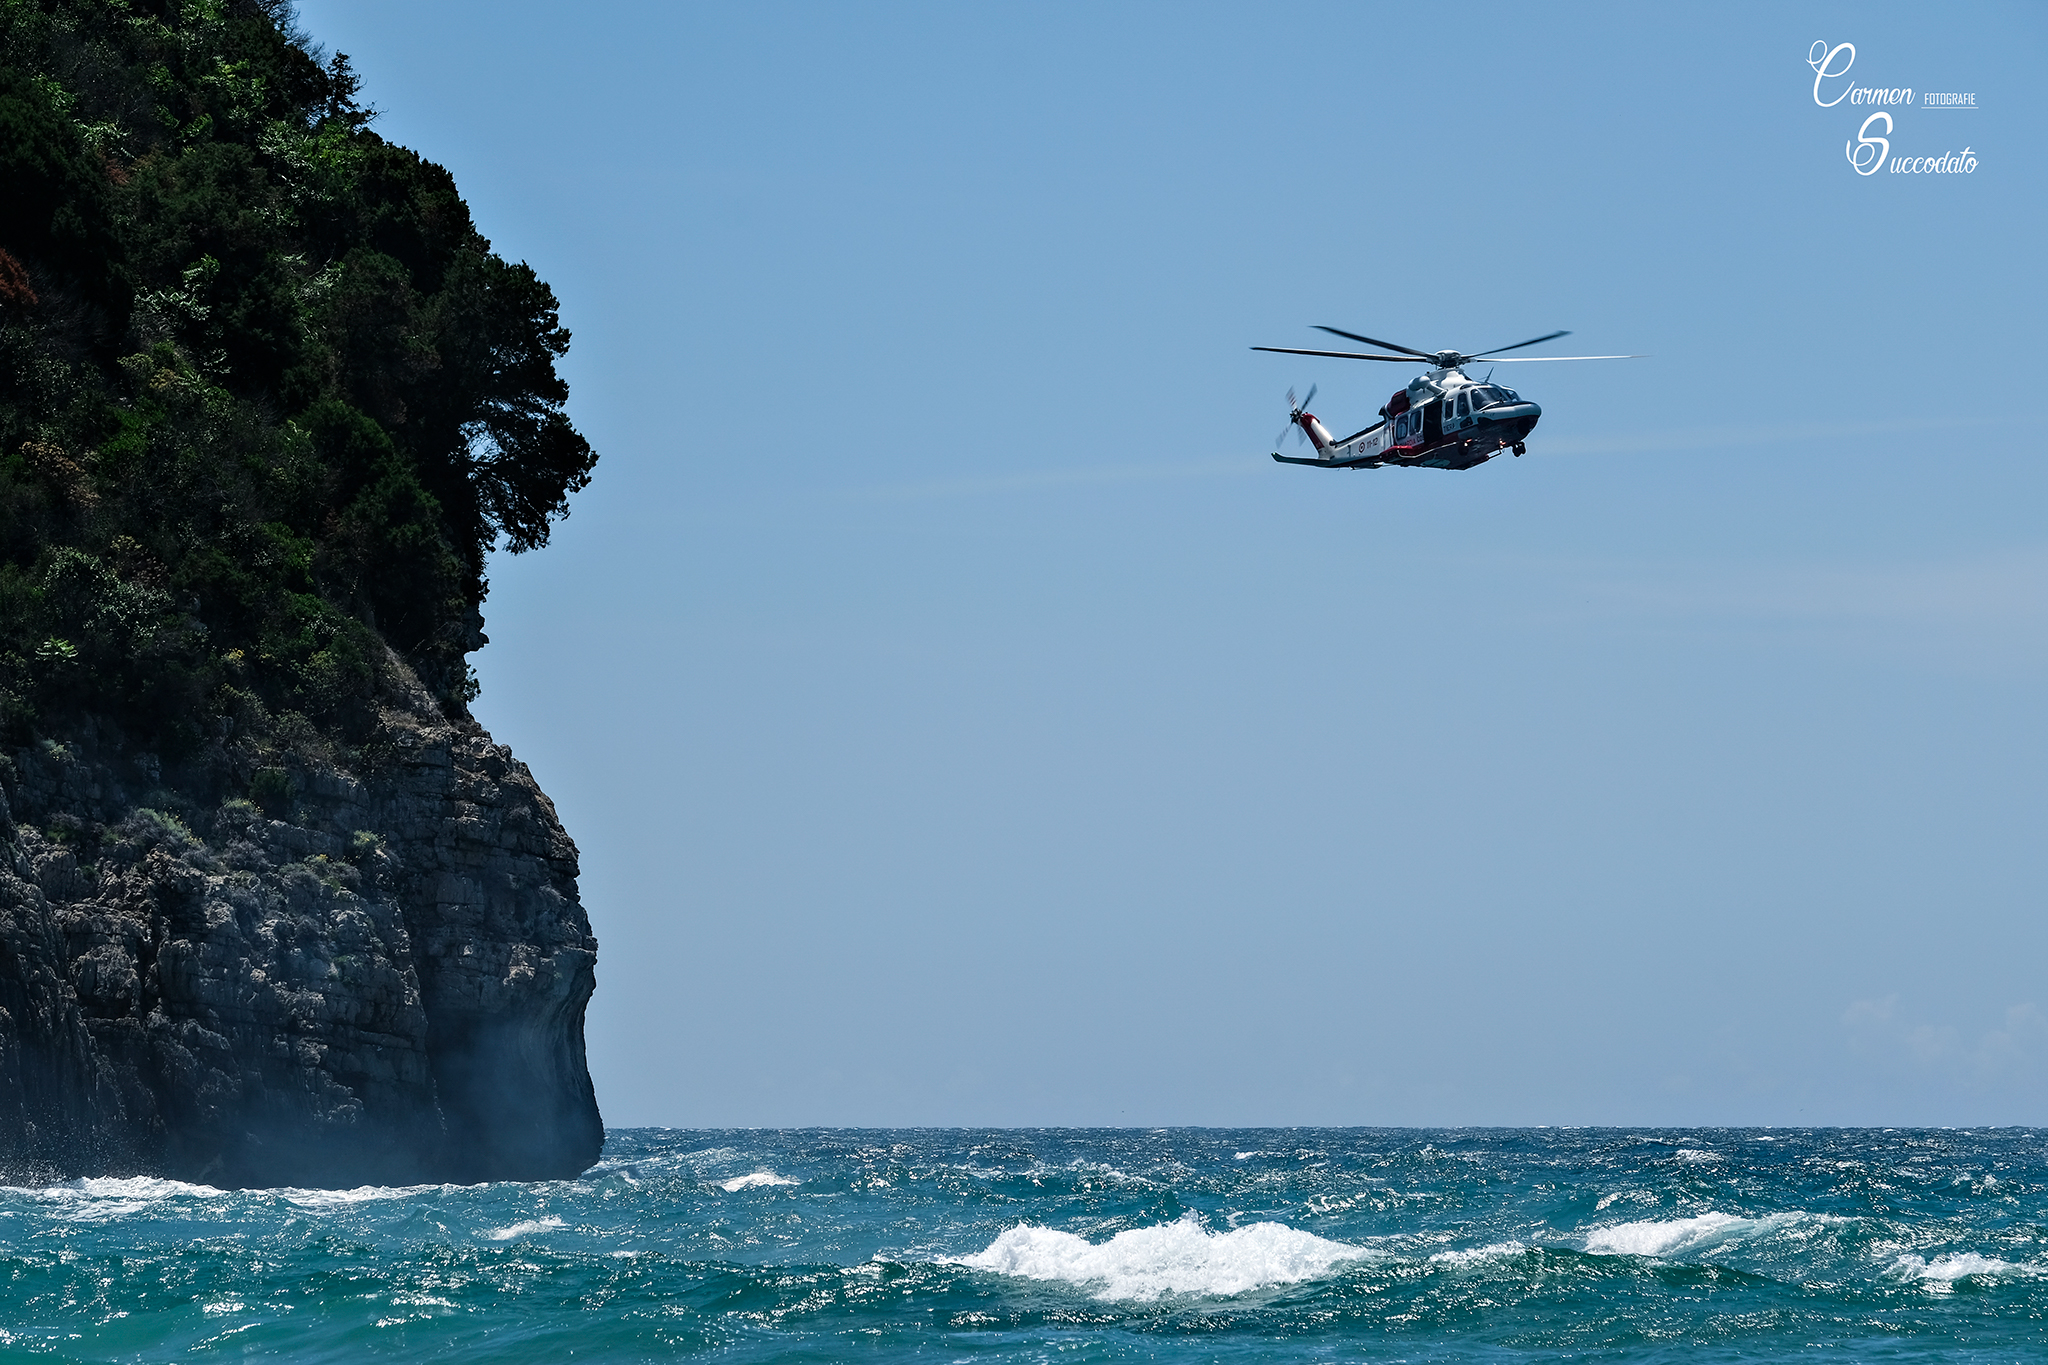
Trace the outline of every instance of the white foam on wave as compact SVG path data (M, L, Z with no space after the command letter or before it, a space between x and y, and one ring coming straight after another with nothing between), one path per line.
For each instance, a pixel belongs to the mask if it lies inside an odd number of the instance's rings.
M1674 1159L1683 1164L1697 1164L1719 1162L1725 1159L1722 1154L1707 1149L1681 1148L1674 1153Z
M0 1195L22 1196L66 1207L62 1216L78 1219L104 1219L147 1211L168 1201L185 1199L214 1200L230 1198L262 1200L276 1198L310 1211L338 1208L369 1202L412 1198L425 1193L457 1188L448 1185L364 1186L347 1189L284 1187L233 1190L156 1177L91 1177L44 1187L0 1187Z
M152 1210L173 1199L212 1199L224 1197L232 1192L210 1186L153 1177L88 1177L43 1187L6 1187L0 1194L19 1196L53 1206L52 1215L64 1221L83 1222L107 1221Z
M1966 1251L1939 1256L1931 1262L1916 1254L1903 1254L1897 1257L1891 1271L1900 1278L1921 1281L1933 1288L1944 1290L1958 1280L1981 1276L2037 1276L2042 1272L2038 1266L2018 1264Z
M577 1179L581 1183L589 1184L611 1176L635 1174L644 1159L632 1159L617 1157L606 1157L585 1170Z
M490 1230L482 1234L486 1239L497 1241L507 1241L544 1231L562 1228L566 1225L561 1218L550 1215L537 1219L518 1222L502 1228Z
M1429 1256L1429 1262L1460 1267L1521 1255L1529 1249L1526 1244L1518 1242L1507 1242L1470 1249L1440 1251Z
M57 1201L83 1199L157 1200L182 1196L207 1198L227 1195L229 1191L210 1186L154 1177L88 1177L42 1187L9 1187L0 1192Z
M1091 1243L1075 1234L1025 1224L1006 1229L982 1252L946 1262L1028 1279L1061 1281L1092 1290L1098 1299L1150 1301L1166 1294L1225 1297L1272 1285L1293 1283L1326 1275L1338 1264L1374 1255L1368 1249L1329 1240L1274 1222L1256 1223L1212 1234L1190 1217L1173 1223L1123 1231L1102 1243Z
M359 1204L416 1197L422 1194L463 1187L444 1185L417 1185L403 1187L363 1186L346 1189L320 1189L289 1187L259 1192L278 1196L301 1208L317 1210L348 1207Z
M799 1184L797 1180L781 1176L771 1171L758 1171L753 1173L718 1182L719 1188L730 1193L749 1189L774 1186L789 1186Z
M1753 1235L1778 1229L1808 1217L1801 1212L1777 1213L1753 1220L1719 1212L1710 1212L1687 1218L1629 1222L1591 1230L1586 1235L1585 1248L1589 1253L1668 1258L1747 1238Z

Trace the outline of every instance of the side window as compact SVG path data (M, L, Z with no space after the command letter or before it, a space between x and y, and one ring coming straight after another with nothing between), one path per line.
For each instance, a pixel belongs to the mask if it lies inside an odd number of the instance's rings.
M1468 395L1461 391L1456 400L1456 415L1461 418L1468 416L1470 412Z

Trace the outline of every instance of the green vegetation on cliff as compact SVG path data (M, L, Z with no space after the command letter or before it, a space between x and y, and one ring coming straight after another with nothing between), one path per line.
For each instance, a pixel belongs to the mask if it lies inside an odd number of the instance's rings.
M322 61L296 33L280 0L0 0L0 739L10 748L90 715L178 763L220 738L346 751L371 733L387 641L455 714L474 695L465 655L479 644L487 551L538 547L596 459L562 412L568 391L553 366L568 344L551 290L525 266L502 260L478 232L448 172L372 132L345 56Z

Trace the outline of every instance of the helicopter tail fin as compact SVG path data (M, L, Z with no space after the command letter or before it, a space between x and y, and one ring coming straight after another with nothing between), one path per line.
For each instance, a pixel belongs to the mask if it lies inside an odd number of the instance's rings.
M1299 414L1296 420L1299 426L1314 446L1319 456L1324 456L1335 442L1334 437L1313 414L1304 411Z

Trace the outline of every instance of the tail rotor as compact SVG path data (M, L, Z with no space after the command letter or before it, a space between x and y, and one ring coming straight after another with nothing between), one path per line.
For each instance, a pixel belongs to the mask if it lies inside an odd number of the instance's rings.
M1318 387L1312 384L1306 396L1297 400L1295 391L1291 386L1286 395L1290 408L1288 423L1275 438L1275 445L1281 444L1289 429L1293 430L1298 445L1307 439L1301 420L1309 403L1313 402Z

